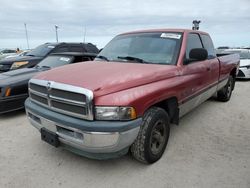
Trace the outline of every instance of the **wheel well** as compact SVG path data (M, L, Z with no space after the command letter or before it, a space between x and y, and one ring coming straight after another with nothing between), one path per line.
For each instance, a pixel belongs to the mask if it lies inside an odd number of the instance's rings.
M155 104L154 106L160 107L161 108L165 110L168 114L170 119L170 123L173 123L177 125L179 124L179 114L178 101L176 97L172 97L170 98L169 98L160 102Z
M236 68L235 68L230 72L230 76L231 74L234 80L232 89L233 91L235 86L236 72Z
M230 73L230 75L234 76L232 77L235 78L236 76L236 68L234 68Z

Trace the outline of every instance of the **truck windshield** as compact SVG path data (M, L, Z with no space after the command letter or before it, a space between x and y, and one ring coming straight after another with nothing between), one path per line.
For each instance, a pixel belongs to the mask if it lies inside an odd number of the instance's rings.
M39 68L53 68L61 66L68 64L70 64L72 62L73 58L72 56L60 56L52 55L47 57L39 63L36 67Z
M55 48L55 46L47 44L42 44L44 45L41 45L37 47L31 51L26 54L26 56L32 56L43 57L45 56L51 51Z
M114 61L118 63L122 62L141 63L163 64L167 64L172 65L176 64L181 45L182 35L181 33L172 33L174 32L168 33L156 32L154 33L143 33L131 34L119 35L109 42L96 58L96 60Z

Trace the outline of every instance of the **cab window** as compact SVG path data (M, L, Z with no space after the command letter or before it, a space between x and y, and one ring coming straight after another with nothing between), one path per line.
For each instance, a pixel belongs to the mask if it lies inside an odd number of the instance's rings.
M192 49L197 48L203 48L199 35L194 33L190 33L188 36L187 41L186 54L186 58L189 59L189 54Z
M203 34L202 33L201 37L204 47L208 52L208 59L212 59L216 57L216 55L213 43L210 37L210 36Z

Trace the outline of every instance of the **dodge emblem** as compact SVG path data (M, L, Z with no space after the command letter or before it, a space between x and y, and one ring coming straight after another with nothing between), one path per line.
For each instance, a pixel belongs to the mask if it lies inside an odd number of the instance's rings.
M47 85L47 90L49 91L51 88L51 82L48 82Z

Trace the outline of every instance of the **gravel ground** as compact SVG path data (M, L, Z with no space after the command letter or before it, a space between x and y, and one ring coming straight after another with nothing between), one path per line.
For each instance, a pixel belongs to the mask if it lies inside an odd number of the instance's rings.
M78 156L62 149L53 147L41 141L39 132L28 123L24 111L20 111L5 115L0 116L0 187L23 187L27 188L32 187L73 187L139 187L190 188L201 187L236 188L250 188L250 82L242 82L237 82L236 88L230 101L225 103L209 100L181 119L180 126L171 126L171 133L168 146L161 160L152 165L144 165L134 160L128 155L118 159L105 161L92 160Z

